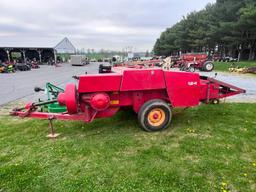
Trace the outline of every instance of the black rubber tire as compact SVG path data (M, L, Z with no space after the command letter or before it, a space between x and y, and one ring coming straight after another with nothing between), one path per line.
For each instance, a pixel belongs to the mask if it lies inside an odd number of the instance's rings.
M214 66L213 62L209 61L205 62L203 67L204 71L209 72L213 71L214 70ZM212 66L212 68L210 69L207 68L207 64L208 65L211 64Z
M170 106L165 102L164 101L159 99L154 99L156 100L151 100L145 103L140 109L138 115L138 119L139 123L143 130L147 131L148 132L153 132L160 131L166 129L170 125L172 117L172 114ZM152 126L148 121L148 115L151 110L155 108L159 108L162 109L165 113L165 117L166 117L163 123L159 126Z
M220 100L218 99L213 99L209 102L214 105L218 105L220 102Z

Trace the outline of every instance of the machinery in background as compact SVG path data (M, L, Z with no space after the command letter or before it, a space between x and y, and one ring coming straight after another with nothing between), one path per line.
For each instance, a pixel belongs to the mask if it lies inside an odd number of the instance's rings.
M87 58L83 55L71 55L71 59L70 62L72 66L83 66L89 64L89 62Z

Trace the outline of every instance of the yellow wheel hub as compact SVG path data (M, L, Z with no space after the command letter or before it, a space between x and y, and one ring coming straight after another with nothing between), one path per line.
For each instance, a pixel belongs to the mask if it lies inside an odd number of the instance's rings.
M165 114L164 110L163 110L159 108L154 108L156 109L153 109L149 112L148 117L148 121L151 126L157 126L155 127L159 126L164 123L166 117Z

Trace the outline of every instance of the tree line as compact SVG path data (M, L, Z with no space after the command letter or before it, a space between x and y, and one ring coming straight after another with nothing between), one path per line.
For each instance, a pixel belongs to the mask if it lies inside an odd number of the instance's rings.
M179 22L164 31L156 41L153 50L156 55L166 55L166 56L174 54L190 52L202 52L215 53L221 56L229 56L238 57L241 59L245 59L254 60L256 53L256 0L218 0L213 4L208 4L203 10L196 12L191 12Z

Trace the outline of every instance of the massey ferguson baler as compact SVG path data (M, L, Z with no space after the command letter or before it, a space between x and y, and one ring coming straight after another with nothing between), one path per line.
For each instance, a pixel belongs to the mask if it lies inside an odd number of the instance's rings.
M54 94L54 98L49 99L45 102L33 103L29 103L23 108L13 110L11 114L16 116L42 119L77 120L89 123L98 118L106 118L115 115L122 107L132 107L134 111L138 114L138 121L142 128L147 131L158 131L167 128L172 120L172 108L184 108L197 106L201 103L217 103L220 99L242 93L245 93L245 90L209 77L201 76L196 73L165 71L161 69L139 69L116 67L109 73L77 76L78 86L74 84L67 84L65 91L59 88L55 89L51 88L50 92ZM41 109L46 105L63 106L62 112L53 112Z

